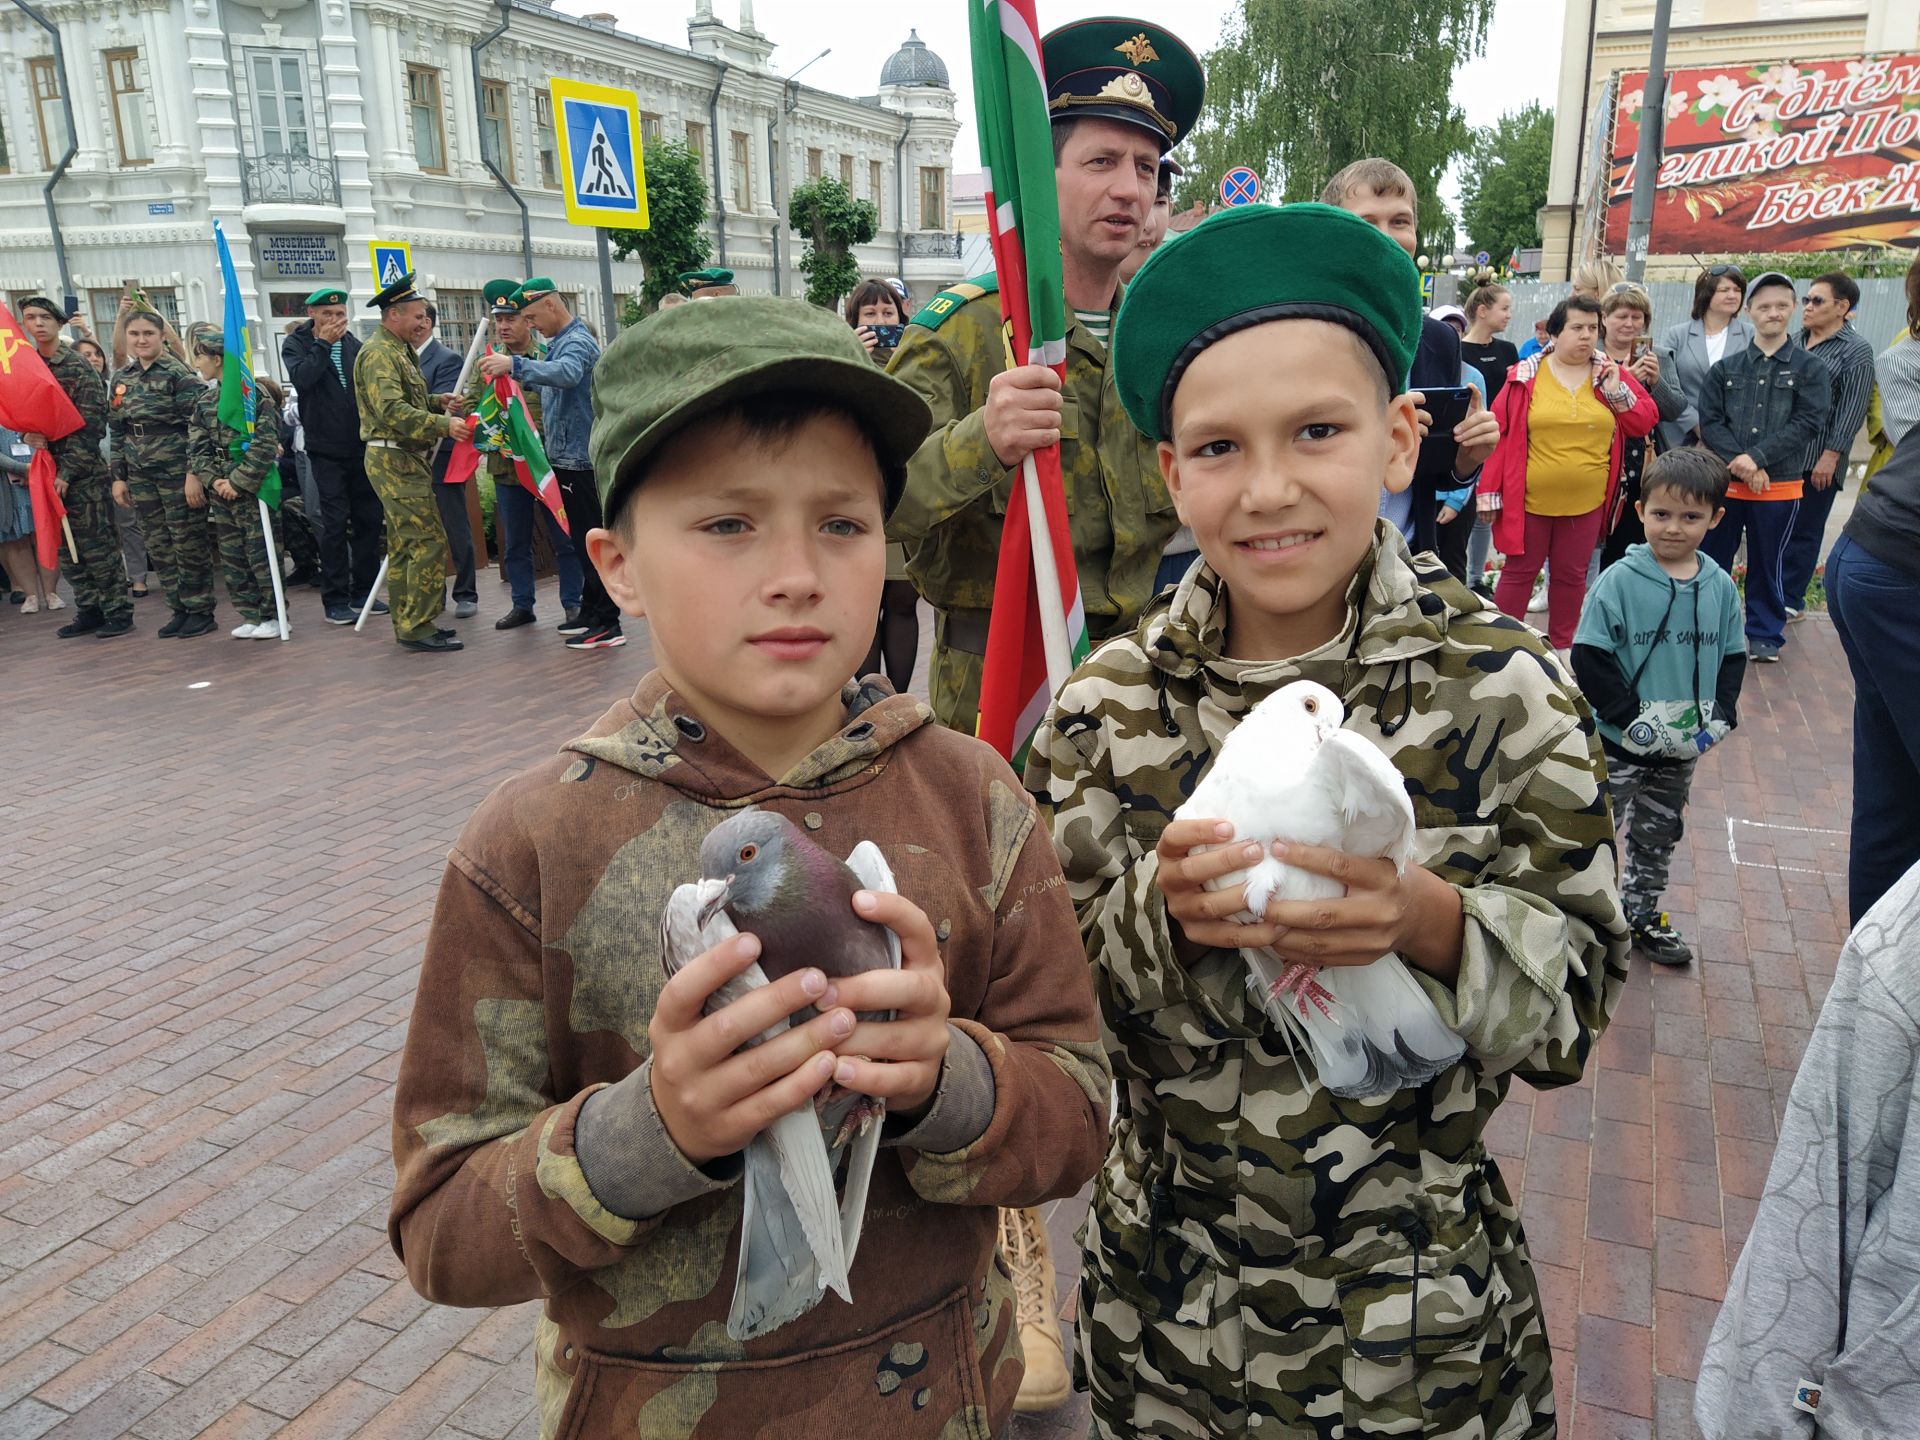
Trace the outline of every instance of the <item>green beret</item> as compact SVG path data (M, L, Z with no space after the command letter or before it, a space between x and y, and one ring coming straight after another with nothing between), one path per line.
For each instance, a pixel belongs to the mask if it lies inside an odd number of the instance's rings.
M519 284L511 293L510 297L518 306L523 308L529 304L556 292L557 288L552 280L546 277L531 277Z
M68 317L56 302L44 295L34 295L18 302L16 309L23 315L28 309L41 309L63 323Z
M830 311L792 298L742 295L726 306L689 304L659 312L623 332L604 353L594 369L590 454L603 510L611 522L619 499L650 455L684 428L724 406L768 392L795 392L830 400L857 417L893 477L885 503L890 513L897 500L905 465L932 427L931 409L916 392L875 365L851 327Z
M1169 438L1173 396L1188 365L1208 345L1252 325L1291 318L1319 319L1342 325L1358 334L1381 365L1392 394L1403 392L1422 330L1420 277L1409 255L1384 233L1344 210L1315 202L1279 207L1248 205L1220 212L1151 254L1127 289L1115 323L1111 355L1117 392L1133 423L1152 440Z
M347 305L349 297L346 290L334 286L328 286L315 290L302 302L308 307L331 305Z
M1201 111L1205 89L1202 65L1188 46L1164 27L1140 20L1108 17L1071 22L1047 34L1042 41L1050 118L1056 122L1093 116L1141 126L1156 137L1163 153L1190 132Z
M709 267L680 273L678 277L679 283L690 288L700 288L706 286L721 286L735 284L735 275L732 270L722 267Z

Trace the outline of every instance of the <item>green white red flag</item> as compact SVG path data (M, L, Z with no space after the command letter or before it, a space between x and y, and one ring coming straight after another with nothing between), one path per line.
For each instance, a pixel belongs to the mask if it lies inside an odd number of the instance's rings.
M1049 365L1065 378L1065 308L1051 130L1034 0L969 0L971 51L990 229L1002 312L1009 330L1009 363ZM981 689L977 734L1018 767L1052 697L1089 648L1066 511L1058 445L1034 453L1014 482L1003 525Z
M457 442L447 468L445 483L465 483L477 470L481 453L500 453L509 457L520 483L549 509L565 534L570 531L558 482L528 411L521 388L510 375L502 375L481 391L471 438Z

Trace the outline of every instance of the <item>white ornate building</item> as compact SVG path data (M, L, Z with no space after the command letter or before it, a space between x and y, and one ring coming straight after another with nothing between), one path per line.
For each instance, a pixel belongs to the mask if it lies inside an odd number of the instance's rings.
M917 302L963 274L950 197L956 100L943 63L914 36L886 63L876 95L847 98L788 81L770 65L776 42L756 29L749 0L732 27L715 17L711 0L696 0L685 50L619 33L610 16L572 17L530 0L177 0L41 0L35 8L60 30L63 66L46 31L12 5L0 5L0 289L9 299L70 286L98 327L109 325L124 280L133 278L178 319L218 318L221 300L210 221L223 223L257 333L275 336L321 283L349 287L357 315L375 290L370 242L407 242L423 283L437 295L449 344L470 334L486 279L548 274L576 296L581 314L606 333L593 233L565 221L547 80L556 76L637 90L645 136L685 141L705 158L714 262L733 267L744 290L801 293L800 240L781 220L790 188L817 174L836 176L879 208L880 235L856 254L864 273L904 277ZM46 193L68 144L63 95L71 97L74 155L50 190L66 264L62 273ZM638 289L640 264L615 260L616 291ZM523 216L501 175L525 202L532 263L523 254Z

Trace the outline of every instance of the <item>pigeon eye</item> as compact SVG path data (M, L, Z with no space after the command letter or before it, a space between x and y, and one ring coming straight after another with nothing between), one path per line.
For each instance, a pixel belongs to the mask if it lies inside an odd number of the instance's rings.
M738 859L740 863L750 863L758 853L758 846L750 843L742 846L738 853Z
M1308 714L1317 714L1319 710L1318 700L1309 696L1303 700L1303 707Z

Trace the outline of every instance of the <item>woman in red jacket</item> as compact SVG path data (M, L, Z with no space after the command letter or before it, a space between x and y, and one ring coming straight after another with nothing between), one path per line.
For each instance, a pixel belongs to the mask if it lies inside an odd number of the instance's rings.
M1516 365L1495 403L1502 436L1483 473L1480 490L1494 510L1494 545L1507 557L1494 595L1505 614L1522 619L1537 575L1549 560L1549 640L1562 653L1572 644L1586 588L1590 559L1620 476L1623 440L1648 434L1658 420L1657 406L1639 383L1598 349L1601 303L1584 295L1572 295L1557 306L1548 320L1549 349Z

